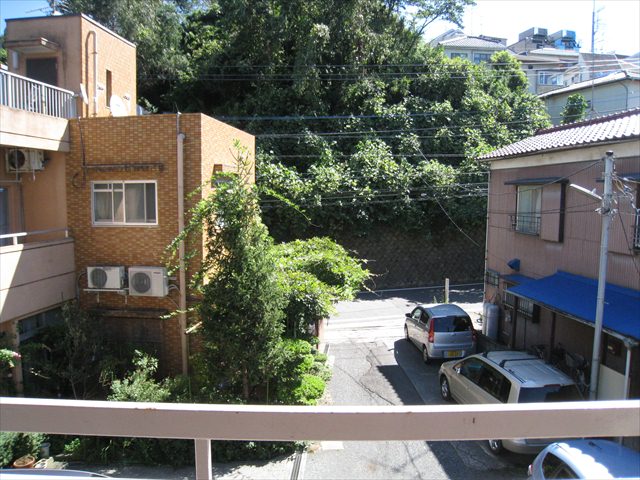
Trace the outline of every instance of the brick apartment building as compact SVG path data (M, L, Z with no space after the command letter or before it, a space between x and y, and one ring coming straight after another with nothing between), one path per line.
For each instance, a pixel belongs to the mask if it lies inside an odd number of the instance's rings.
M237 140L252 160L255 147L253 136L201 114L136 115L135 46L84 15L7 20L6 41L9 67L0 71L0 147L4 163L0 171L0 254L2 269L0 288L0 334L12 339L17 347L58 317L61 304L77 297L82 305L102 318L113 339L156 352L163 374L186 372L189 347L184 316L163 317L188 302L187 271L169 278L164 267L167 246L178 235L185 213L196 201L211 192L211 176L214 171L236 171L239 153L234 145ZM28 381L16 368L17 382ZM197 187L203 187L198 196L189 196Z

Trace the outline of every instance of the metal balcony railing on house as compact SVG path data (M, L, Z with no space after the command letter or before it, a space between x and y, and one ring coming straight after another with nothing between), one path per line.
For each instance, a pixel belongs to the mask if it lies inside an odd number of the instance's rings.
M12 108L66 119L75 118L76 114L76 100L73 92L66 90L2 70L0 70L0 104Z
M199 480L212 478L212 457L211 440L296 441L409 441L413 440L438 441L519 438L613 437L636 436L640 400L584 402L468 405L382 406L324 406L320 407L146 403L66 400L0 397L0 430L5 431L76 435L188 439L194 440L196 476Z
M534 213L520 213L511 215L511 221L512 229L520 233L535 235L539 235L540 233L541 218L540 214Z

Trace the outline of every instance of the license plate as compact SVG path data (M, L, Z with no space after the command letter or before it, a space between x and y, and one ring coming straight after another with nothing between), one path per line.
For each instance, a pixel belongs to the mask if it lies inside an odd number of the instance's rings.
M461 357L463 352L459 350L454 350L456 351L445 351L445 357L448 358L456 357Z

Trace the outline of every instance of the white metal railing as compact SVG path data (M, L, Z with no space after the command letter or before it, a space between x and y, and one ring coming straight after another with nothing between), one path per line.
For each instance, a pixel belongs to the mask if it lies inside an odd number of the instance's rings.
M327 406L323 407L146 403L66 400L0 397L0 430L5 431L76 435L188 439L195 440L196 479L212 479L211 440L295 441L309 440L358 441L404 441L415 440L436 441L523 438L610 437L636 436L640 409L640 400L513 404L406 406Z
M39 230L27 232L19 232L0 235L0 246L15 245L19 245L19 239L34 236L42 235L46 235L54 233L64 233L64 238L69 238L69 229L65 227L65 228L50 229L44 230Z
M24 77L4 70L0 70L0 104L11 108L33 112L51 116L69 119L76 117L76 100L73 92Z

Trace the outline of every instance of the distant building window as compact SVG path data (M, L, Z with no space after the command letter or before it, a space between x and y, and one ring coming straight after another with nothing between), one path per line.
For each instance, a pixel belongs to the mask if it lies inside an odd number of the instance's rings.
M486 53L474 53L473 60L474 63L489 62L491 55L492 54Z
M540 85L544 85L561 86L563 83L562 76L556 73L553 73L541 71L538 74L538 82Z
M119 181L117 182L92 182L93 220L93 225L157 225L157 190L155 181Z
M466 59L468 58L468 54L466 53L451 53L450 58L454 59L455 58L459 58Z
M500 276L499 272L493 270L487 269L485 275L485 281L487 285L496 286L500 285L499 284L499 280Z
M539 235L540 231L541 215L541 210L542 188L540 185L521 185L517 187L517 199L516 214L512 224L516 231L522 233L535 235Z

